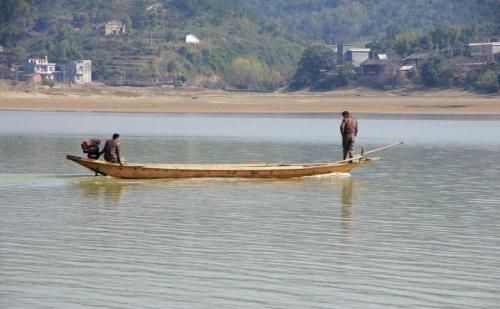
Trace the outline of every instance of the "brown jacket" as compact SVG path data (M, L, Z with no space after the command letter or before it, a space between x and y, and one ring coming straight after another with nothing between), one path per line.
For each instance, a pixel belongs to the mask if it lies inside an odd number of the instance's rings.
M340 127L340 131L342 135L348 135L353 134L356 136L357 136L358 130L358 124L356 119L350 116L344 118L342 122Z
M107 161L116 163L120 163L120 145L117 141L113 139L108 139L110 140L107 140L103 149L100 154L104 154L104 159Z

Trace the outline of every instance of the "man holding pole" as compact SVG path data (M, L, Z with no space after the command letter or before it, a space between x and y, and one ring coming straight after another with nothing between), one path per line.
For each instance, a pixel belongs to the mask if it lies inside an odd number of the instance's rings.
M348 155L351 159L353 156L354 144L358 131L358 124L356 119L349 115L351 114L347 111L342 112L343 119L340 127L340 131L342 135L343 155L343 160L346 160Z

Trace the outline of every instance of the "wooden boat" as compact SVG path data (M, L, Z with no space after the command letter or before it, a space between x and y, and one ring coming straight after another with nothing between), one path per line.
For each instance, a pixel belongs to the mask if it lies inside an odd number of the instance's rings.
M160 164L148 163L144 164L128 163L121 165L120 164L68 155L67 159L75 162L93 171L98 174L120 178L131 179L152 179L175 178L288 178L321 175L335 173L349 173L354 169L362 167L379 159L377 158L367 158L366 154L393 146L393 144L356 156L351 159L328 163L294 164L275 163L223 164Z
M75 162L99 174L121 178L136 179L186 178L287 178L309 176L336 173L349 173L354 169L365 165L375 160L366 158L352 163L345 162L339 163L297 164L284 164L280 163L272 164L266 163L244 164L137 164L127 163L121 166L120 164L68 155L67 159Z

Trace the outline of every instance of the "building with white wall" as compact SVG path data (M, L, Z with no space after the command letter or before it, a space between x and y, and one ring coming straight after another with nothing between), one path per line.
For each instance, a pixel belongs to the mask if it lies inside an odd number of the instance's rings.
M188 34L185 39L185 41L187 44L191 44L196 45L200 44L200 39L196 37L196 36L192 34Z

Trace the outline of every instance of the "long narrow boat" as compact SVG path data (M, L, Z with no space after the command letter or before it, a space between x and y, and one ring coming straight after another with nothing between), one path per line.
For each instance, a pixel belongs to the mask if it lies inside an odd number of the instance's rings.
M397 144L393 144L378 149L366 152L351 159L328 163L294 164L273 163L225 164L160 164L148 163L144 164L128 163L122 165L99 160L88 159L76 156L68 155L67 159L75 162L91 170L98 174L120 178L133 179L151 179L174 178L288 178L321 175L335 173L350 173L353 169L365 166L377 160L379 158L367 158L366 154L384 149Z
M67 159L75 162L99 174L111 176L119 178L136 179L188 178L287 178L309 176L336 173L349 173L354 169L365 165L375 160L366 158L350 163L346 162L336 163L302 164L265 163L245 164L137 164L127 163L123 165L97 160L68 155Z

